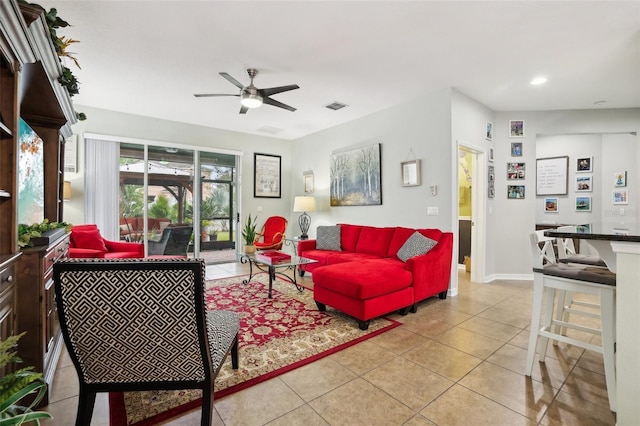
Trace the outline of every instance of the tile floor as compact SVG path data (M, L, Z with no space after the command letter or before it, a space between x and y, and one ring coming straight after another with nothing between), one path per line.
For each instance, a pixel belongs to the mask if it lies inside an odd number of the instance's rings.
M405 325L258 385L215 401L214 425L533 425L615 425L615 414L609 411L601 355L564 345L550 346L545 364L535 361L533 378L524 376L533 283L518 281L498 281L486 284L471 283L465 271L460 271L459 295L442 300L433 298L420 304L417 313L392 317ZM45 425L74 425L78 387L75 370L64 352L55 375L50 406L44 407L53 414L55 420L43 421ZM246 265L231 263L207 266L208 279L244 274ZM92 425L109 425L108 404L106 395L98 395ZM195 410L164 425L199 425L201 413ZM311 286L311 279L305 276L304 283Z

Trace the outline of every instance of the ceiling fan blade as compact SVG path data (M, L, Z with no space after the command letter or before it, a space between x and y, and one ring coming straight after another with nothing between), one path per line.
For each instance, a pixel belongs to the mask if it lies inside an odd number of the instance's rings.
M290 106L280 102L268 97L264 97L263 99L263 103L266 104L282 108L291 111L296 111L296 108L294 108Z
M249 108L243 105L242 107L241 105L241 108L239 112L239 114L246 114Z
M227 73L225 72L220 72L219 74L227 80L233 84L237 87L242 90L244 87L243 85L234 78Z
M261 89L257 91L264 97L270 96L274 94L280 93L292 90L299 89L299 85L293 84L295 85L291 85L276 87Z
M231 96L238 97L241 95L237 94L194 94L195 97L216 97Z

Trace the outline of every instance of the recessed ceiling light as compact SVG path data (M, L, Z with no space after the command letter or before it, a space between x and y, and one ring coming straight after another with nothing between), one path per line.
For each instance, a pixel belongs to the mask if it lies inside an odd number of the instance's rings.
M531 83L533 85L539 85L543 84L547 82L547 79L548 78L540 76L542 77L537 77L532 80Z
M601 105L605 104L608 101L602 100L600 100L593 103L598 106Z

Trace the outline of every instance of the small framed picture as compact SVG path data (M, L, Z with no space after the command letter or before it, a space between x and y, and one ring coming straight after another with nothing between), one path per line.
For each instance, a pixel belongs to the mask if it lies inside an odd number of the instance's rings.
M578 192L592 192L592 176L590 175L578 175L580 176L576 176L576 180L575 191Z
M584 224L580 225L577 225L576 228L576 233L591 233L591 224Z
M588 173L593 171L593 157L583 157L577 159L577 165L576 172L583 173Z
M615 172L614 175L614 186L617 187L626 187L627 185L627 173L628 172L625 171L621 172Z
M591 210L591 204L592 198L589 196L577 196L575 199L575 211L588 212L592 211Z
M520 141L516 143L511 143L511 156L514 157L519 157L523 155L523 145Z
M488 158L489 162L493 162L494 160L494 148L489 148L489 156Z
M304 171L303 173L303 177L304 193L307 194L312 194L314 191L314 174L312 170L308 171Z
M613 204L616 205L622 205L629 204L628 199L628 192L625 188L624 190L614 190L613 193Z
M547 212L552 213L550 212L557 213L558 211L558 198L545 198L544 201L544 211Z
M508 199L524 199L525 197L525 186L523 185L508 185Z
M420 160L405 161L401 163L402 183L402 187L412 186L416 186L421 185L421 173Z
M489 141L492 141L493 131L493 123L488 121L487 120L486 125L485 139Z
M525 180L525 163L507 163L507 180Z
M510 133L510 137L523 137L525 136L524 129L524 121L522 120L510 120L509 123Z

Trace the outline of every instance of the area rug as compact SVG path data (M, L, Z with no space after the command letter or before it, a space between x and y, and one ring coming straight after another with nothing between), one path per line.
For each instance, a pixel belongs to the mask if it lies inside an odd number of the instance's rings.
M274 281L272 299L267 299L268 275L259 273L248 285L242 283L245 276L209 281L207 285L206 300L208 309L232 310L239 313L241 318L239 341L240 366L238 370L232 370L229 356L215 380L215 398L219 398L249 387L329 355L398 326L399 322L385 318L372 320L367 331L360 330L355 319L330 309L326 312L318 311L310 289L299 292L291 283L279 280ZM127 425L143 426L153 424L179 415L200 406L201 392L196 390L158 391L111 393L109 399L111 426Z

